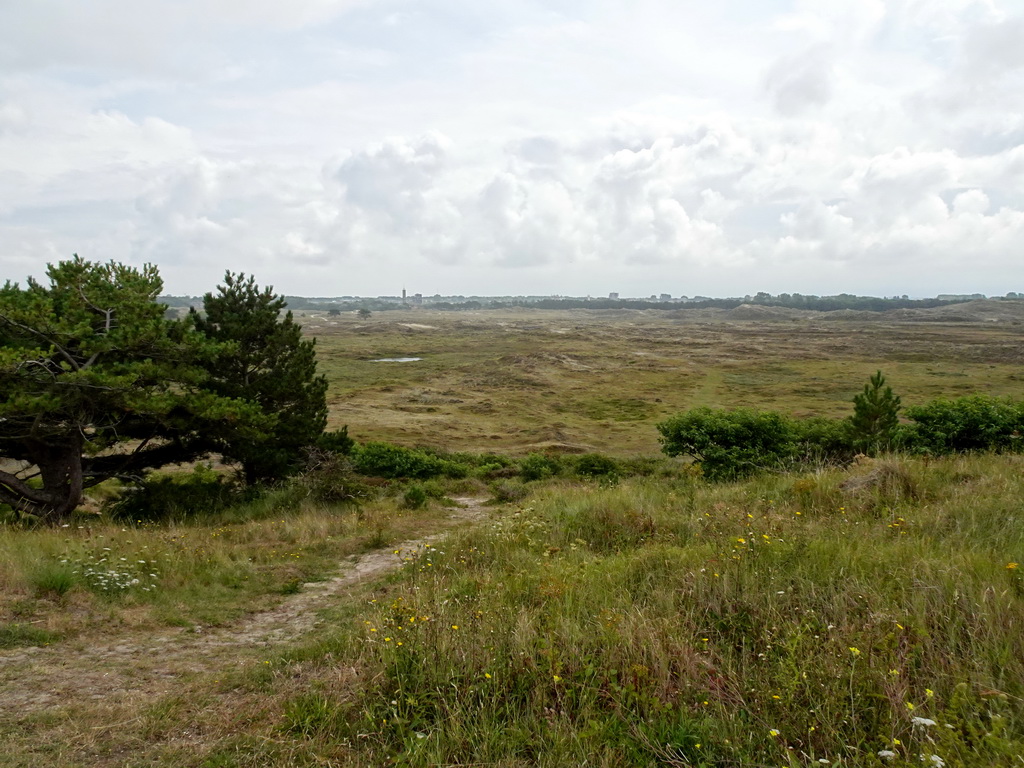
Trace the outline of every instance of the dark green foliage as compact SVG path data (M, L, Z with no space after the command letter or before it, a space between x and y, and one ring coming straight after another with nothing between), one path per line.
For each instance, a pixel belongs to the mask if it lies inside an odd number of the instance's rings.
M1006 451L1020 451L1024 442L1024 403L982 395L973 395L950 400L938 399L921 406L907 407L906 414L914 423L908 434L908 447L937 455L981 450Z
M891 447L894 433L898 425L898 413L900 409L900 398L893 393L891 387L885 385L885 378L879 370L869 380L862 393L854 397L854 412L851 417L852 435L855 446L869 455L874 455Z
M414 483L407 488L403 496L403 502L406 507L412 509L417 509L423 507L426 503L428 499L428 494L421 484Z
M575 458L574 467L576 474L582 477L597 478L618 475L620 467L616 461L602 454L596 453L587 453Z
M136 478L146 470L203 456L227 427L240 439L258 441L270 421L252 404L227 398L206 388L206 365L222 350L192 329L188 322L166 320L163 306L155 302L162 285L156 269L87 262L77 257L48 268L48 286L29 280L25 288L8 282L0 291L0 458L38 467L38 471L0 472L0 502L51 523L65 520L83 500L83 490L112 477Z
M527 481L533 481L546 479L557 474L561 471L561 464L557 457L550 456L538 453L531 453L520 461L520 476Z
M730 480L746 476L762 470L775 470L788 467L797 455L797 433L792 421L778 413L741 409L730 411L699 408L675 416L658 425L664 452L671 456L690 456L700 463L704 476L711 480Z
M237 484L225 478L206 465L197 465L190 474L151 476L123 493L107 506L107 510L115 519L127 522L155 521L188 517L219 512L234 504L249 498Z
M302 465L302 449L316 443L326 424L326 377L316 375L315 340L303 340L300 326L294 322L291 312L281 315L286 305L284 298L274 294L272 288L260 289L252 277L227 272L217 294L206 294L204 301L205 316L194 313L195 326L210 338L223 343L222 351L210 363L208 387L219 395L255 403L267 414L277 418L272 430L262 441L229 432L221 437L220 451L226 458L240 462L245 479L250 484L278 480L298 470Z
M348 429L345 425L341 429L325 432L318 437L316 442L316 446L319 450L340 455L346 455L350 454L356 442L348 435Z
M796 442L796 454L800 463L811 465L842 465L851 461L857 452L854 444L851 423L847 420L832 419L821 417L793 420L791 424Z
M441 458L428 452L380 442L371 442L358 446L353 452L352 457L355 470L364 475L388 478L407 478L422 479L439 476L464 477L467 473L467 468L461 463Z

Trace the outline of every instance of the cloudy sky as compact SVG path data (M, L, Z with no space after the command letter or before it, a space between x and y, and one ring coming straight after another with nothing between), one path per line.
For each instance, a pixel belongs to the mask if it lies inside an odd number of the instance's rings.
M76 252L89 259L158 264L169 292L197 294L213 288L227 269L246 271L283 293L309 295L448 294L741 294L768 292L903 294L1024 291L1024 0L510 0L0 0L0 279L20 279Z

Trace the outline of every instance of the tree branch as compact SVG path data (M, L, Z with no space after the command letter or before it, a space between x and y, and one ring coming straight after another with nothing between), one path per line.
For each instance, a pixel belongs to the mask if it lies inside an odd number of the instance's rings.
M45 504L48 500L48 495L38 489L33 488L14 475L0 470L0 498L6 503L14 505L4 497L19 498L37 504Z
M80 365L71 354L49 336L41 331L13 320L0 312L0 320L16 328L40 338L48 344L55 348L61 356L69 362L75 371L81 370Z
M83 476L88 479L88 484L93 485L107 478L136 474L143 470L193 460L212 451L214 447L206 445L185 446L179 443L173 442L154 447L135 451L129 454L117 454L83 459Z
M30 502L10 492L0 483L0 502L8 505L17 511L35 514L40 511L34 502Z
M103 310L91 302L86 296L83 288L79 284L78 289L79 294L88 307L92 309L96 312L104 316L104 333L109 333L112 328L113 322L114 309Z

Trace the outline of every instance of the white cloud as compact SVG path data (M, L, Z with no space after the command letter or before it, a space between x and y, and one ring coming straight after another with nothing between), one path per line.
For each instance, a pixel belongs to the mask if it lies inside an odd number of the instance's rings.
M739 0L696 8L655 0L626 6L577 0L498 2L488 9L455 0L248 2L48 0L0 9L0 234L5 242L0 277L17 279L75 251L94 258L158 261L172 290L204 292L229 268L249 272L291 294L391 293L401 281L426 293L662 291L727 294L766 289L811 292L925 293L941 290L1021 290L1024 268L1019 256L1024 198L1024 7L1000 0L783 0L768 4Z
M772 98L776 110L784 115L794 115L809 107L824 106L833 96L831 51L825 46L815 46L798 54L784 57L772 65L766 76L766 87Z

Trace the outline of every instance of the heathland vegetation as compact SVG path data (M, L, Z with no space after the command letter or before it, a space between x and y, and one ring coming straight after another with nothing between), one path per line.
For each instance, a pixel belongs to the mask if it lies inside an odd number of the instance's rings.
M0 766L649 765L700 766L1012 766L1024 761L1024 540L1020 323L1001 306L1000 322L705 316L504 311L453 318L431 313L290 316L274 293L230 273L199 314L168 320L157 302L158 275L74 260L51 269L51 285L0 291L0 453L5 490L0 552ZM35 471L70 436L58 476L77 459L83 485L77 501ZM113 456L121 471L99 474Z

